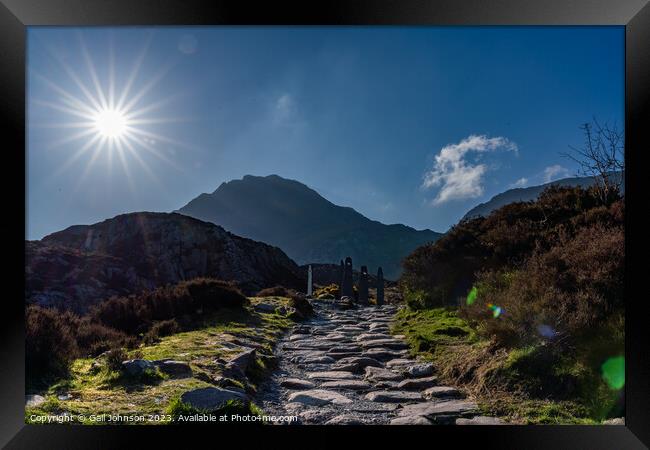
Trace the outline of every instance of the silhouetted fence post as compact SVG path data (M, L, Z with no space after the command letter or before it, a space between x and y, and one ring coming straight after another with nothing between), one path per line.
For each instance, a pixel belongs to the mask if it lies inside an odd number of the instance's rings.
M359 276L358 295L358 302L361 304L368 304L368 272L366 266L361 266L361 271Z
M376 300L377 307L383 305L384 301L384 286L383 271L381 267L378 268L377 277Z
M352 261L351 257L346 257L345 261L344 270L344 274L340 293L342 297L346 296L352 299L353 297L353 276Z

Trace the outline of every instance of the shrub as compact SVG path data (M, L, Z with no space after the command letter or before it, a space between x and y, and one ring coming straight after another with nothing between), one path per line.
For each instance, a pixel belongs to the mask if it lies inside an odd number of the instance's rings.
M48 375L57 376L64 376L67 372L69 363L77 356L78 350L73 328L78 318L70 313L59 313L54 310L30 305L26 310L26 337L25 346L27 379L36 380Z
M256 295L258 297L271 297L275 296L282 297L288 297L290 293L285 287L281 286L277 286L273 287L260 290Z
M132 339L124 333L99 323L91 322L89 318L84 318L80 320L76 329L76 339L77 345L82 355L96 356L108 350L117 346L124 346L129 347L133 346Z
M96 306L90 313L92 320L132 335L147 332L156 321L163 321L207 311L213 311L223 308L236 308L244 306L248 300L234 284L223 281L205 278L191 280L126 297L114 297Z
M184 283L187 290L195 305L205 310L217 310L223 308L241 308L249 301L233 283L212 279L204 278L199 278Z
M476 301L463 309L464 315L477 323L481 332L488 336L494 336L503 345L526 345L543 340L559 339L568 336L577 337L599 323L612 313L623 308L624 244L624 233L622 228L611 228L596 225L580 229L572 238L566 233L561 234L556 245L545 251L537 251L519 270L509 271L500 270L484 272L478 275ZM490 304L500 306L502 313L496 318L489 308Z
M292 294L289 302L289 306L295 308L304 318L311 316L314 312L313 308L311 304L304 296L296 294Z
M155 323L151 328L145 335L143 339L145 344L150 344L156 342L159 338L171 335L178 332L180 328L175 318L170 320L160 321Z
M129 359L128 355L123 348L119 348L110 349L106 355L106 366L109 371L121 372L122 366L122 362Z
M570 240L580 229L598 224L608 228L622 227L624 212L623 201L611 199L604 204L591 189L561 187L553 186L542 192L537 201L512 203L492 212L489 216L463 221L456 225L438 241L419 247L403 261L404 272L399 282L403 289L415 292L423 291L427 293L427 307L449 305L455 305L459 297L464 297L475 282L478 271L500 270L507 268L517 268L526 262L534 252L543 252L556 245L563 235L565 241Z

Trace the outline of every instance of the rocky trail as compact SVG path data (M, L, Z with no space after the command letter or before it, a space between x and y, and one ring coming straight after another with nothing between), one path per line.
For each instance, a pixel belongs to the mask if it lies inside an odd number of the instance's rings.
M299 424L423 424L501 424L498 418L478 416L477 405L466 398L455 388L438 384L433 367L430 363L419 362L408 356L408 346L401 336L390 334L389 327L398 306L392 305L358 307L341 301L318 301L314 303L315 317L297 326L277 345L278 369L260 387L257 402L267 414L279 416L297 416Z

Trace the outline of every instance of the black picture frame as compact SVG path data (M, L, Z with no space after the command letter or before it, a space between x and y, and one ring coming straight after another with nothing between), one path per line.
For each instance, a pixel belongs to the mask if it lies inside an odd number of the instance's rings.
M131 25L434 25L625 25L626 63L625 125L626 137L626 403L626 426L386 427L372 427L373 437L417 445L416 440L442 446L443 439L457 446L473 443L481 448L566 448L615 449L647 448L650 443L650 339L644 305L644 253L647 230L642 157L644 152L650 151L650 8L647 0L430 0L330 0L316 3L174 0L0 0L0 105L4 172L2 176L3 219L0 224L5 243L1 318L0 397L0 444L12 448L127 448L140 436L169 444L176 441L189 447L194 439L208 438L207 443L226 445L226 435L238 436L242 445L267 445L266 436L280 439L285 443L339 445L342 433L346 442L364 430L354 427L302 427L299 433L314 435L297 439L296 427L219 428L203 426L139 427L92 427L57 425L24 425L24 270L21 264L24 260L26 166L25 161L25 93L26 27L38 25L104 26Z

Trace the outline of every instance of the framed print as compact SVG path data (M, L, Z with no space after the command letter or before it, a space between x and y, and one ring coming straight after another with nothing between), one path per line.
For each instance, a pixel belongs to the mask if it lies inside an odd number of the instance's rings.
M647 146L650 10L645 1L514 2L434 1L328 2L320 5L252 4L238 2L4 1L0 13L4 129L7 257L4 340L2 441L8 448L125 446L135 435L166 441L228 435L246 439L248 428L277 440L321 438L327 442L368 434L404 442L412 437L502 448L646 448L649 393L643 289L644 192L641 157Z

